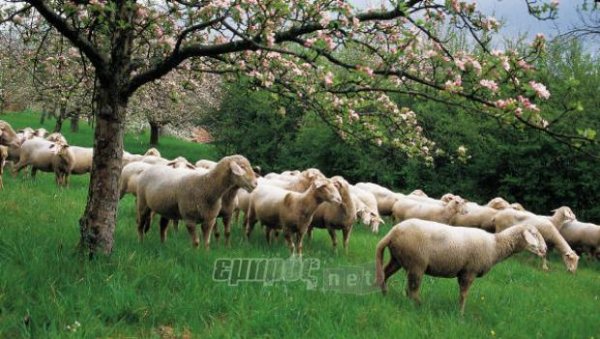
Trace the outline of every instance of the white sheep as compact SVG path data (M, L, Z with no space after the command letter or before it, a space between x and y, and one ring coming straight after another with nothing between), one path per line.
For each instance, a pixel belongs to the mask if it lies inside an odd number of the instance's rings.
M377 205L378 211L380 215L385 216L392 215L392 210L394 203L400 198L405 196L394 192L384 187L377 184L371 183L358 183L354 186L372 193L375 197L377 201Z
M350 191L355 201L356 208L357 212L357 217L366 225L368 225L373 233L378 233L380 224L384 224L384 220L380 217L377 206L377 200L374 195L370 192L359 188L353 185L350 185Z
M17 134L9 123L5 121L1 120L0 121L0 145L7 146L9 146L12 142L17 140Z
M201 159L196 162L195 165L198 168L202 168L210 170L211 169L215 167L217 163L214 161L205 159Z
M527 250L542 257L546 252L546 245L543 238L536 228L530 225L522 224L511 227L499 233L493 234L474 228L454 227L434 222L415 219L410 219L394 226L382 240L376 246L376 284L381 287L383 294L387 292L386 281L402 267L407 271L407 293L410 298L420 304L419 288L424 274L436 277L444 277L448 278L457 277L460 289L459 306L463 315L469 288L476 277L480 277L487 273L495 264L514 254L523 250ZM391 255L390 260L384 268L383 263L384 251L388 247Z
M592 223L581 222L576 220L574 220L564 224L560 230L561 234L568 243L572 247L579 253L586 253L593 257L600 259L600 226Z
M47 136L45 139L52 142L59 142L63 144L68 144L66 139L62 134L58 132L54 132Z
M456 213L449 221L450 225L481 228L486 231L493 233L495 232L495 226L493 220L494 217L498 211L497 209L487 206L482 206L472 202L467 202L465 206L465 213Z
M548 244L556 246L558 250L562 255L564 264L569 272L575 273L578 263L579 257L571 248L567 242L559 232L558 227L569 221L575 220L574 216L571 210L566 208L562 208L556 209L553 217L538 216L530 212L523 212L508 208L500 211L494 216L493 220L496 232L499 232L515 224L526 223L535 226L540 232ZM547 260L545 255L542 260L542 269L548 270Z
M74 161L73 168L71 174L81 174L90 173L92 168L93 160L93 148L76 146L71 146L70 149L73 153L74 157Z
M16 174L25 167L30 166L32 167L31 174L34 179L38 170L45 172L54 172L53 163L54 151L50 148L56 144L41 138L33 138L24 141L20 148L20 155L18 163L14 164L13 173Z
M245 221L247 238L249 238L257 219L266 227L266 240L270 244L271 232L276 229L283 229L286 241L293 256L296 252L302 257L303 240L317 207L323 202L341 203L342 200L338 191L332 182L328 179L319 178L315 180L307 190L301 193L266 184L261 185L251 194L249 206ZM292 234L296 235L292 242Z
M314 214L308 230L308 235L311 239L312 228L322 228L327 229L332 241L333 249L337 248L336 230L342 230L344 251L348 249L348 244L353 225L357 217L357 213L355 204L351 194L348 182L342 176L335 176L330 179L338 191L341 198L341 203L328 202L324 202L318 206Z
M439 222L447 224L456 214L464 214L465 201L458 197L452 199L444 205L442 204L435 204L420 202L410 198L406 197L397 200L392 209L393 216L396 221L400 221L413 218Z
M69 178L74 166L75 162L75 157L73 152L68 144L59 141L50 146L53 151L54 155L52 158L52 165L55 176L57 186L61 186L66 187L69 185Z
M164 241L169 220L181 220L185 222L195 247L199 246L199 239L196 233L196 224L201 221L205 248L209 248L210 238L215 222L221 208L221 197L230 189L237 186L252 191L256 186L256 178L250 164L246 158L240 155L234 155L222 158L215 168L204 174L194 170L182 169L175 169L168 166L153 166L142 172L138 181L137 197L138 231L141 240L150 227L150 213L155 212L161 215L160 226L161 240Z
M498 210L509 208L510 206L509 202L504 199L501 197L496 197L492 199L485 205L488 207Z

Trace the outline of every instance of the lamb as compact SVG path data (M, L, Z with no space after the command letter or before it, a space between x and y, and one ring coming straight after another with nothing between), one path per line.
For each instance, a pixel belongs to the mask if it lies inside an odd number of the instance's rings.
M199 239L196 233L196 224L201 221L205 249L209 248L210 238L217 216L221 208L221 198L226 191L236 186L252 192L257 184L255 175L248 160L239 154L222 158L215 168L204 174L192 170L171 168L167 166L154 166L142 172L138 181L137 197L138 233L141 241L149 228L151 211L161 215L160 226L161 240L164 241L169 219L184 220L191 238L194 247L198 247Z
M592 223L581 222L576 220L574 220L564 224L560 230L560 233L571 247L572 246L580 255L583 253L587 253L593 257L600 259L600 226Z
M6 146L0 145L0 190L4 188L3 183L3 172L6 160L8 157L8 147Z
M461 315L463 315L469 288L475 279L484 275L497 263L518 252L526 250L543 257L546 252L546 245L540 232L533 226L526 224L520 224L509 228L499 233L493 234L478 229L450 226L434 222L415 219L410 219L394 226L378 244L376 248L376 284L381 288L383 293L387 292L386 281L403 266L407 272L407 295L420 305L419 287L424 274L436 277L457 278L460 289L459 304ZM391 255L390 260L384 268L383 263L384 251L388 247Z
M288 245L293 257L297 248L298 255L302 257L303 240L317 208L323 202L341 203L342 199L334 184L328 179L319 178L312 183L309 189L302 193L292 191L269 185L261 185L251 194L249 207L245 220L247 238L249 238L256 221L260 221L266 228L266 234L267 242L270 243L271 233L274 229L282 228ZM294 243L292 239L292 232L296 235Z
M569 272L574 273L576 272L579 257L571 248L567 242L559 232L557 224L561 226L566 222L575 220L574 216L571 210L567 208L560 208L555 210L554 216L550 217L539 216L529 212L518 211L511 209L500 210L494 217L493 220L496 232L499 232L515 224L524 223L530 224L536 227L540 232L546 242L557 247L558 251L562 254L564 264ZM547 260L545 256L542 259L542 270L548 270Z
M393 206L393 216L396 221L400 221L412 218L416 218L444 223L448 223L457 214L464 214L465 201L460 198L455 198L451 200L445 205L439 205L419 202L409 198L401 198Z
M336 203L324 202L318 206L314 214L308 230L308 236L311 238L313 228L326 228L331 238L334 251L337 246L337 242L335 230L342 229L344 250L348 251L348 244L353 225L356 220L357 213L355 204L351 196L349 184L345 179L340 176L335 176L330 179L338 191L341 198L341 203Z

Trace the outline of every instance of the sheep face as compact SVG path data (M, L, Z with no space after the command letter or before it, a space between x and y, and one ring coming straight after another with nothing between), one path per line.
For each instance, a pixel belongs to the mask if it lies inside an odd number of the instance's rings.
M155 148L151 148L147 150L147 152L143 155L146 156L155 156L160 157L161 155L159 151Z
M456 196L450 193L446 193L448 194L444 194L440 199L442 202L447 203L455 197Z
M234 179L234 184L244 189L249 192L251 192L255 189L257 185L257 181L256 176L249 162L244 158L236 160L232 160L229 165Z
M366 225L370 225L371 223L371 214L367 209L363 208L358 210L357 211L357 216L361 221L362 224Z
M48 132L47 130L43 128L40 128L34 131L34 136L38 137L43 138L48 134Z
M563 255L563 260L567 268L567 271L571 273L575 273L577 269L579 258L579 256L573 251L569 251Z
M371 218L371 220L369 224L371 229L373 233L378 233L380 224L384 224L384 220L373 212L370 212Z
M337 204L342 204L342 199L338 190L334 184L330 180L326 179L318 179L313 182L313 185L316 191L316 195L317 199L321 201L325 201Z
M59 142L57 142L53 144L48 147L52 150L52 153L59 156L64 156L68 151L69 145L65 143Z
M451 211L457 214L461 214L464 215L468 213L468 211L466 207L467 205L467 201L458 196L455 196L447 202L446 208Z
M67 142L67 141L63 135L60 133L56 132L51 134L46 137L46 140L53 142L60 142L66 144Z
M563 206L559 208L551 211L554 212L552 213L558 214L563 221L563 224L569 222L576 220L576 217L572 210L569 207Z
M547 246L542 236L535 226L528 225L526 229L523 232L523 236L526 243L525 249L530 252L541 257L546 256Z

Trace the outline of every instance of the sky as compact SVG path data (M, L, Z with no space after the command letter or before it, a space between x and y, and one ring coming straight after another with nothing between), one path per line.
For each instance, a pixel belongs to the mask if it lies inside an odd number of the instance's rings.
M558 15L555 20L540 21L528 13L525 0L461 0L469 3L476 2L479 8L484 14L493 16L503 21L504 25L500 32L500 38L494 42L502 45L502 39L514 39L523 35L529 40L533 38L538 33L543 33L546 37L551 38L566 31L574 25L580 22L579 15L577 9L581 7L585 0L560 0ZM360 8L379 7L382 2L389 3L388 1L383 0L351 0L350 2ZM598 51L600 47L598 43L600 39L596 39L597 40L584 42L591 45L587 48ZM593 0L588 0L588 2L593 2Z

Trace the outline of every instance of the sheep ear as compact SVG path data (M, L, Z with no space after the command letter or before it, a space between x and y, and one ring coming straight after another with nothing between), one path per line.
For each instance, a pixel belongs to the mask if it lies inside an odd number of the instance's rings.
M242 176L246 173L245 172L241 167L242 166L238 165L235 161L233 161L230 163L230 167L232 171L232 173L238 176Z
M535 236L531 235L533 234L528 230L525 230L523 233L524 237L526 241L529 245L534 245L534 246L538 245L538 241Z
M196 167L189 163L186 163L186 168L194 170L196 169Z

